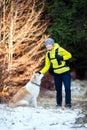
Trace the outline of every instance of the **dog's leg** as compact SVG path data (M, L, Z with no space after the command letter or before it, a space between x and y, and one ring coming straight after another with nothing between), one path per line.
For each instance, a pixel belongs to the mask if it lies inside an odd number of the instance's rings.
M16 108L18 106L28 106L29 105L27 101L26 100L22 100L16 103L15 104Z
M11 108L15 107L15 104L13 102L9 102L9 107L13 107Z
M33 104L36 109L37 107L37 98L35 97L33 97Z

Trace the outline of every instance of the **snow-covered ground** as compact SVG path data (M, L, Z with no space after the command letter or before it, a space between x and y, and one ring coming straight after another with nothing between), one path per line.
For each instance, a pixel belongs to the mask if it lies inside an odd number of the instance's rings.
M38 108L26 107L10 108L6 105L5 104L1 104L0 107L0 130L87 130L87 124L76 124L76 119L84 116L82 113L80 108L68 109L56 109L55 107L51 107L51 106L46 108L39 105ZM72 90L74 94L80 91L80 86L73 83L74 84Z
M84 116L81 114L81 110L77 109L71 110L68 109L64 110L52 108L48 108L38 107L39 108L25 107L11 108L6 107L8 106L2 105L0 107L0 130L77 130L86 130L87 128L86 124L82 126L83 125L78 124L77 126L75 123L76 118L79 117Z

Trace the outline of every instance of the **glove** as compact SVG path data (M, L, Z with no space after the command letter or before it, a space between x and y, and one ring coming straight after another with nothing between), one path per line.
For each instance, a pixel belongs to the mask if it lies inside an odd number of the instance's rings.
M37 72L40 74L41 74L41 72Z
M57 54L56 56L57 60L63 60L63 56L61 56Z
M35 73L41 74L40 70L38 73L38 71Z

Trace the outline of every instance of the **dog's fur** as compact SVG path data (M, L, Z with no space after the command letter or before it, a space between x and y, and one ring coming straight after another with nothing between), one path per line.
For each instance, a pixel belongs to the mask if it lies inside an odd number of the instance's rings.
M37 107L37 98L39 94L40 90L40 86L41 80L43 76L43 74L35 73L34 73L31 78L29 82L23 87L20 89L19 90L14 96L10 102L9 105L11 107L24 106L28 106L30 103L31 101L33 105L35 107Z

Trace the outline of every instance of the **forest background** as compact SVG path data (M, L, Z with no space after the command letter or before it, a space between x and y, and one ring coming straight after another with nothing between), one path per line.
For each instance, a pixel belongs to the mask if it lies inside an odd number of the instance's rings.
M37 0L0 0L0 92L5 92L5 96L8 89L10 94L10 95L15 93L18 89L26 84L29 80L31 76L34 71L39 71L42 67L44 64L45 53L46 51L44 44L44 40L48 37L50 36L51 37L58 43L63 47L72 53L73 58L70 62L71 71L74 72L75 78L82 79L80 80L87 79L87 0L41 0L43 1ZM45 84L45 86L47 82L46 80ZM15 90L13 89L16 88Z
M87 41L87 1L85 0L47 0L46 5L46 13L50 18L51 22L49 23L48 30L47 30L55 40L57 42L62 46L64 47L72 53L73 57L71 64L72 71L73 70L75 70L78 78L82 79L87 78L86 76L87 76Z

